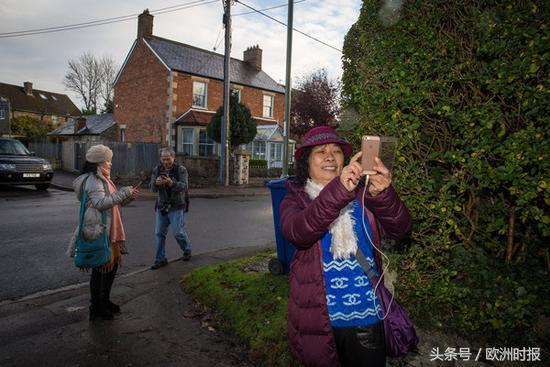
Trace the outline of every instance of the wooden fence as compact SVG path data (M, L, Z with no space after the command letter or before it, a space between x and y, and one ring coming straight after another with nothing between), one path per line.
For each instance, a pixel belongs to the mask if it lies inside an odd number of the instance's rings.
M149 143L124 143L104 142L104 144L110 147L113 151L113 171L117 176L126 177L132 177L149 175L154 167L159 163L159 153L160 145ZM82 142L66 141L64 142L37 142L29 144L30 150L35 152L36 156L48 159L58 168L75 172L80 171L85 160L85 155L88 148L100 142Z

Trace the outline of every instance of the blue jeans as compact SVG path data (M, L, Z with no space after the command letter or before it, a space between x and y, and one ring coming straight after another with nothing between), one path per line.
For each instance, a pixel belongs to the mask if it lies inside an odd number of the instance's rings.
M184 213L183 209L171 210L165 215L161 214L160 210L156 209L156 224L155 228L156 246L156 250L155 261L158 262L166 260L165 244L168 227L171 226L172 232L182 251L187 252L191 252L191 243L184 229Z

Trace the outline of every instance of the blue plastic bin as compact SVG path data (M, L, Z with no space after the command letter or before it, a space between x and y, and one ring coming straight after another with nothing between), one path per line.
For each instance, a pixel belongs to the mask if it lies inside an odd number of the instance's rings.
M277 259L272 259L269 263L269 269L271 273L275 275L286 274L289 272L290 265L295 249L291 243L285 239L281 232L279 208L281 202L286 195L287 191L284 185L288 178L285 178L266 181L265 184L271 191L272 205L274 224L276 241Z

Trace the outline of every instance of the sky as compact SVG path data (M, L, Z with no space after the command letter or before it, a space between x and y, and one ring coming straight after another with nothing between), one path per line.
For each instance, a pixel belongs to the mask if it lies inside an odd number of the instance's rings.
M114 59L118 66L122 65L136 37L137 29L137 15L147 8L152 12L180 5L196 6L155 15L153 30L154 35L212 51L217 46L215 52L224 54L224 35L222 23L223 6L222 1L202 0L97 0L93 1L57 0L1 0L0 5L0 82L22 86L25 81L33 81L33 88L53 92L68 94L79 108L83 105L76 95L67 90L62 83L69 60L75 60L88 51L99 57L108 56ZM359 17L361 0L295 0L294 11L294 28L335 47L328 47L297 32L293 32L292 65L291 71L293 85L302 77L321 68L325 68L330 79L340 78L342 73L341 53L333 48L341 50L346 33ZM262 69L276 81L284 84L286 60L286 27L251 10L236 1L232 7L232 57L242 59L244 49L257 43L263 51ZM81 29L16 37L2 37L8 33L75 24L128 15L135 15L124 21ZM243 3L259 10L287 4L288 0L242 0ZM282 22L287 24L287 6L262 11Z

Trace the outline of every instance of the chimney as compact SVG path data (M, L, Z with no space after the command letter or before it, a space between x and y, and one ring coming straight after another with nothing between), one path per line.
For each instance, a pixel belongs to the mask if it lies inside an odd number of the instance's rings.
M259 48L259 44L254 46L248 47L243 53L243 60L258 70L261 70L262 60L262 49Z
M86 117L85 119L82 115L75 120L74 129L74 134L76 134L82 129L85 127L86 127Z
M32 82L24 82L24 90L27 95L31 96L33 95L32 90Z
M153 30L153 19L154 17L150 14L148 9L145 9L142 14L141 13L138 17L138 26L137 37L138 39L143 38L151 38L153 34L152 32Z

